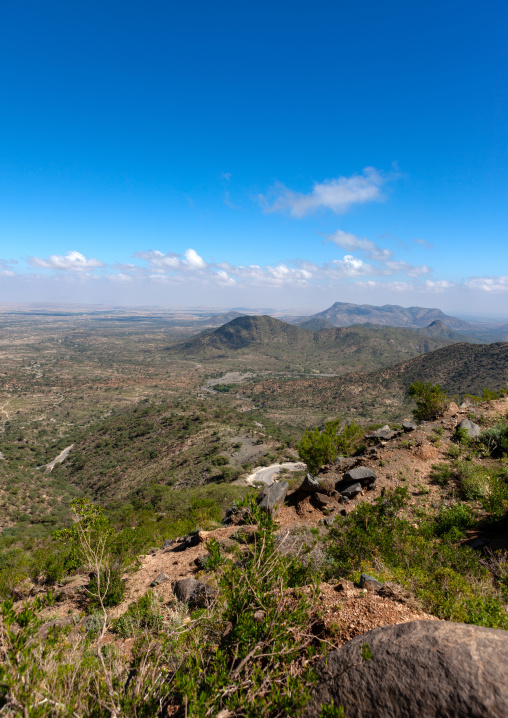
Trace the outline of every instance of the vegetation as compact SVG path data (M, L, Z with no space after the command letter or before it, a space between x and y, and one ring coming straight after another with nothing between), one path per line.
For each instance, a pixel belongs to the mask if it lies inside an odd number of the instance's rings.
M339 455L348 455L356 449L363 434L362 428L353 421L342 428L343 422L339 419L326 422L324 428L320 431L318 427L305 431L296 448L302 461L306 463L309 471L316 472L322 465L332 463Z
M430 421L435 419L444 412L450 400L439 385L433 385L429 382L423 382L419 381L411 384L408 392L410 397L416 401L416 408L413 412L414 418L418 421Z

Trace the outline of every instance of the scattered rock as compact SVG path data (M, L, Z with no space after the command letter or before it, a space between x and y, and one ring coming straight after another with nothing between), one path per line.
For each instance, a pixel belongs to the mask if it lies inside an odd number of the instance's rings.
M342 496L348 499L352 499L353 498L362 492L362 485L357 482L346 486L340 489L340 492Z
M237 546L238 545L236 541L230 538L225 537L225 538L218 539L218 542L226 553L229 553L234 550Z
M409 591L399 584L387 581L388 582L383 583L377 592L379 596L401 603L414 603L411 599Z
M377 628L355 638L317 663L318 682L304 715L308 718L318 718L322 706L343 706L347 718L405 718L409 716L459 718L502 718L508 715L508 631L442 621L419 621Z
M158 551L158 549L156 548L152 548L148 550L147 555L156 555Z
M164 543L163 548L169 548L173 543L174 542L170 539L167 539Z
M261 610L259 610L255 612L253 617L257 622L261 622L263 621L265 616L265 612Z
M457 429L464 429L467 433L468 437L473 439L478 437L480 435L481 431L480 427L475 423L468 419L464 419L457 425Z
M203 605L207 599L211 598L215 595L215 591L208 585L203 582L190 577L189 578L181 579L175 582L173 586L173 591L177 599L181 602L193 606Z
M396 432L392 431L387 424L382 427L370 433L365 435L365 439L373 439L390 440L395 436Z
M408 421L404 421L402 424L402 429L403 427L404 432L409 432L413 431L417 429L417 424L413 422Z
M364 466L355 468L347 472L343 476L343 483L353 483L351 482L359 483L363 486L369 486L375 483L377 479L377 474L373 469ZM341 488L337 487L340 492L342 493Z
M226 512L224 520L222 522L223 525L237 525L235 526L246 524L249 518L249 509L246 507L230 507Z
M40 627L37 632L37 637L41 639L46 639L48 636L51 629L61 629L67 626L72 625L76 623L74 616L67 616L60 618L56 619L49 622Z
M383 584L376 579L362 572L360 579L360 583L359 581L360 588L363 588L369 591L378 592L378 590L382 588Z
M278 509L283 502L287 493L289 486L288 482L283 480L274 483L264 489L258 500L260 509L272 514L276 513Z
M170 580L168 576L163 572L161 572L154 578L150 585L153 587L163 584Z
M354 583L346 579L343 579L338 582L338 584L334 587L336 591L340 592L353 591L354 589Z

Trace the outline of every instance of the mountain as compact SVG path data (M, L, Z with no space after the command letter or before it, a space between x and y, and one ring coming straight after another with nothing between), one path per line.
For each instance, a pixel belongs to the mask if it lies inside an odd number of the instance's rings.
M447 337L447 329L438 325L428 331L394 327L385 327L376 325L326 329L315 331L286 323L269 316L242 316L214 330L208 330L166 349L170 354L179 358L206 360L218 360L248 358L250 368L270 370L307 370L343 373L356 370L372 370L390 365L457 341L456 337Z
M438 319L451 329L465 331L474 331L477 327L458 318L446 315L439 309L433 308L412 307L406 308L396 305L373 306L369 305L359 305L340 302L336 302L329 308L314 315L308 319L321 318L338 327L342 327L357 324L371 323L392 326L415 328L425 327Z

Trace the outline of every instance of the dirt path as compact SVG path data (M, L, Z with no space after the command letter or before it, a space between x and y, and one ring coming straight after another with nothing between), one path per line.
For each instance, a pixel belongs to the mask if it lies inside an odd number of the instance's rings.
M74 445L74 443L64 449L53 461L49 463L37 468L44 468L47 474L51 472L56 464L61 463L65 460L70 452Z
M270 486L275 480L276 475L283 469L294 471L305 470L307 465L302 462L286 462L284 463L279 463L273 464L267 467L257 467L244 481L249 485L253 485L256 483L263 483Z

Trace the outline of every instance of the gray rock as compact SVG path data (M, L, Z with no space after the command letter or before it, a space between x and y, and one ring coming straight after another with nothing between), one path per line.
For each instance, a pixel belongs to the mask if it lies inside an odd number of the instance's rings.
M162 584L165 583L170 580L168 576L163 572L161 572L155 577L151 583L151 586L154 587Z
M278 481L265 488L262 493L258 498L258 502L261 509L271 514L275 513L283 502L287 493L289 486L288 482L284 481Z
M170 539L167 539L164 543L164 548L166 548L170 547L173 543L174 542Z
M343 482L357 482L362 484L362 486L366 486L375 483L377 479L377 475L374 470L368 467L358 467L346 472L343 476ZM342 489L338 488L339 492Z
M299 488L299 490L311 493L315 492L320 490L320 480L313 476L312 474L308 473Z
M381 588L382 588L383 584L376 579L362 572L360 579L360 583L359 581L360 588L364 588L369 591L376 592Z
M481 431L480 427L475 423L468 419L464 419L457 425L457 429L465 429L469 437L473 439L478 437L480 435Z
M417 428L417 424L409 421L403 421L402 425L404 432L409 432L413 431Z
M365 439L377 439L388 440L394 437L395 433L390 428L388 424L370 433L365 435Z
M362 492L362 485L357 482L356 483L350 484L340 489L341 496L342 496L348 499L352 499L353 498Z
M180 602L195 606L203 605L206 601L208 599L212 598L215 594L214 590L209 586L203 582L190 577L189 578L181 579L175 582L173 586L173 591L176 597Z
M415 621L407 623L377 628L355 638L317 663L318 682L304 714L308 718L318 718L322 705L329 706L333 700L335 706L343 706L347 718L506 718L508 714L508 631L442 621Z

